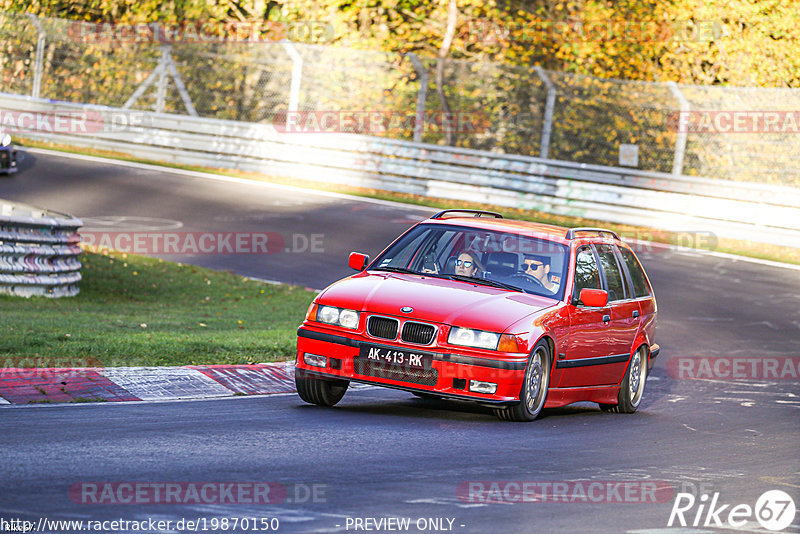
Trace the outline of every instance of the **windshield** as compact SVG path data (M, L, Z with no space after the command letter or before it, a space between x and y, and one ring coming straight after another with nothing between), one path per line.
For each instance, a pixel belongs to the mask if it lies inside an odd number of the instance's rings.
M545 296L561 300L564 292L565 269L568 262L568 248L564 245L507 232L493 231L447 225L419 225L404 235L375 260L370 266L370 270L381 270L433 276L483 284L506 289Z

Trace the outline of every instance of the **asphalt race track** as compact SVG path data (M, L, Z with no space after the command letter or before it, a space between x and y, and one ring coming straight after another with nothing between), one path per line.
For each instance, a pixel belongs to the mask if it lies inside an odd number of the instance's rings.
M456 532L471 533L564 532L769 532L755 518L760 509L764 521L776 502L758 498L771 489L786 492L800 507L800 378L796 375L800 340L800 271L687 250L640 253L658 298L661 354L649 379L642 406L635 415L606 414L589 402L547 411L532 424L498 422L486 409L467 404L419 399L406 393L374 387L349 392L335 409L306 406L294 394L200 401L17 406L0 408L0 518L29 520L44 531L51 520L124 520L130 523L105 532L142 532L134 521L171 521L170 527L144 531L266 532L265 526L279 526L278 532ZM255 184L228 182L178 174L166 169L131 167L35 152L26 154L16 177L0 178L0 197L67 212L87 220L87 226L133 230L208 232L272 232L285 246L273 254L227 254L171 255L166 258L317 288L352 272L345 264L352 249L374 255L403 230L434 210ZM149 487L172 483L187 485L269 483L269 498L255 503L251 492L228 500L126 504L118 492L98 505L92 499L125 483ZM768 360L796 365L780 379L725 378L703 379L700 366L682 372L668 360L689 357L736 364L745 375ZM258 519L247 526L232 528L234 518ZM800 532L799 513L783 532ZM684 527L678 513L668 529L673 506L683 508ZM193 529L175 524L180 520L201 521Z

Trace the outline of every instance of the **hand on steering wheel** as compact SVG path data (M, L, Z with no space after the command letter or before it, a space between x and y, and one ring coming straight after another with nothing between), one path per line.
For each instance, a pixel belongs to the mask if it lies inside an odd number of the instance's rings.
M520 279L524 279L525 281L532 282L536 285L540 287L544 288L544 284L537 278L526 273L522 272L518 272L511 276L509 280Z

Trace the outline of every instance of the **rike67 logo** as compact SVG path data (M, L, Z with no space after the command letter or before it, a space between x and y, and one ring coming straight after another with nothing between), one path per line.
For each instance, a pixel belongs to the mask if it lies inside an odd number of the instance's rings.
M716 491L711 497L703 493L698 499L692 493L677 493L667 526L681 526L729 528L739 529L754 519L764 528L771 531L780 531L791 525L795 517L796 511L795 504L791 496L780 490L770 490L761 495L757 500L754 507L744 503L733 505L726 503L721 503L719 499L720 494Z

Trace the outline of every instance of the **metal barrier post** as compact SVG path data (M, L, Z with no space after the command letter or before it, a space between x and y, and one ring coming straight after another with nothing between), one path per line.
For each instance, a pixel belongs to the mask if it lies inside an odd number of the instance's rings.
M148 76L137 88L124 104L121 109L130 109L133 105L153 83L158 77L156 111L160 113L164 112L165 106L167 83L167 78L168 74L172 76L177 89L187 111L190 116L198 116L197 112L190 98L172 57L170 44L161 46L161 57L156 67Z
M681 125L680 118L677 122L678 128L676 140L672 174L676 176L682 175L683 164L684 160L688 134ZM668 82L666 84L675 98L680 102L680 114L688 113L690 110L690 105L688 101L681 91L678 85L674 82Z
M541 142L540 153L540 158L548 158L552 127L553 114L556 94L555 86L540 66L535 66L534 71L547 88L547 92L546 103Z
M46 37L46 33L37 16L33 14L28 14L28 17L37 30L38 36L37 40L36 55L34 71L34 76L33 87L31 95L34 98L39 98L41 88L42 68L42 64Z
M194 116L198 116L197 112L195 109L180 75L178 71L173 57L171 53L171 48L168 44L164 53L164 61L167 68L173 79L180 96L189 115Z
M424 128L425 111L428 83L428 73L414 52L407 52L405 55L409 58L419 78L420 86L417 95L415 122L413 141L418 143L422 141L422 136Z
M166 96L167 76L166 67L168 58L170 53L170 48L168 44L161 47L161 58L159 62L156 107L156 111L160 113L164 113Z
M281 40L281 44L286 52L290 57L292 61L292 74L288 107L288 112L297 112L299 105L299 95L301 86L303 62L302 58L292 43L287 40Z

